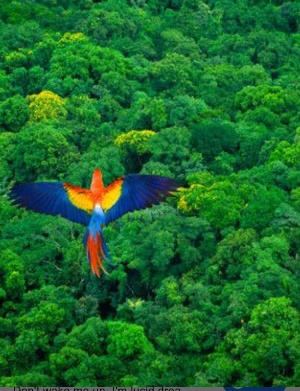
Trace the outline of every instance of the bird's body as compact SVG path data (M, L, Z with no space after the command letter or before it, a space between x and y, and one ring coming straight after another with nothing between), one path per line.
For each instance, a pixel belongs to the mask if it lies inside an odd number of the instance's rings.
M93 176L90 189L84 189L65 182L40 182L16 185L11 190L10 197L16 205L22 206L29 210L52 215L59 215L70 220L88 226L84 238L84 244L93 274L100 276L99 268L104 271L103 260L110 258L103 236L102 228L107 224L128 212L143 209L159 203L172 194L178 187L177 183L172 179L155 175L139 175L135 174L122 176L106 187L103 183L101 170L95 169Z

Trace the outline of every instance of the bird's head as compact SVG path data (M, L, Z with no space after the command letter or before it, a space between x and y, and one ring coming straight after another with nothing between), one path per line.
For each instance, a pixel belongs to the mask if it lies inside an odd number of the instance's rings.
M91 186L91 190L95 191L98 190L102 189L103 187L102 173L100 169L98 169L98 168L94 170Z
M102 179L102 173L100 169L96 168L94 171L93 176L93 180L94 178L101 179Z

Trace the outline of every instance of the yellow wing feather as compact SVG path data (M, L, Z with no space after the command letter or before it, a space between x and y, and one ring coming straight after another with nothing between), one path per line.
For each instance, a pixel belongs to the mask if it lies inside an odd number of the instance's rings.
M106 211L110 209L119 199L122 193L122 189L123 181L124 177L121 177L109 185L106 189L105 193L101 201L101 205L104 211Z
M78 208L83 210L89 213L92 213L94 207L94 203L92 197L91 191L89 190L84 189L65 183L64 182L64 186L68 195L68 197L71 203Z

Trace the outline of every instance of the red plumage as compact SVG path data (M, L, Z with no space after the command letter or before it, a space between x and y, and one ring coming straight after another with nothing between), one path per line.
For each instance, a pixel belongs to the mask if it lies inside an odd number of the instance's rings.
M107 273L103 265L103 264L102 260L106 258L106 255L103 248L102 242L103 240L101 236L101 233L97 233L95 238L91 235L89 234L87 235L86 246L85 245L87 254L90 264L91 270L92 268L93 273L100 277L99 267L104 273L108 274Z
M100 275L99 269L106 273L102 262L109 257L102 230L105 225L129 212L146 208L163 201L177 190L178 186L177 182L170 178L154 175L142 175L134 174L122 176L113 182L106 188L103 183L101 170L95 169L90 189L85 189L63 182L44 182L15 185L10 192L10 197L15 204L37 212L53 215L59 215L72 221L89 226L83 239L92 271L99 277Z

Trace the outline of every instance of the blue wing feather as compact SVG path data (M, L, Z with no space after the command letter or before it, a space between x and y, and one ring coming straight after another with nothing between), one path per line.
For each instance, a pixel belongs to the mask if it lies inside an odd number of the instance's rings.
M108 210L106 212L105 222L107 224L117 219L126 213L146 208L165 200L165 198L171 196L172 192L176 191L179 185L174 179L155 175L146 175L132 174L124 176L121 195L117 202Z
M74 206L69 199L63 182L40 182L38 183L31 183L15 185L11 190L9 196L12 200L13 204L24 207L29 210L50 215L59 215L71 221L85 225L88 225L91 217L88 213Z

